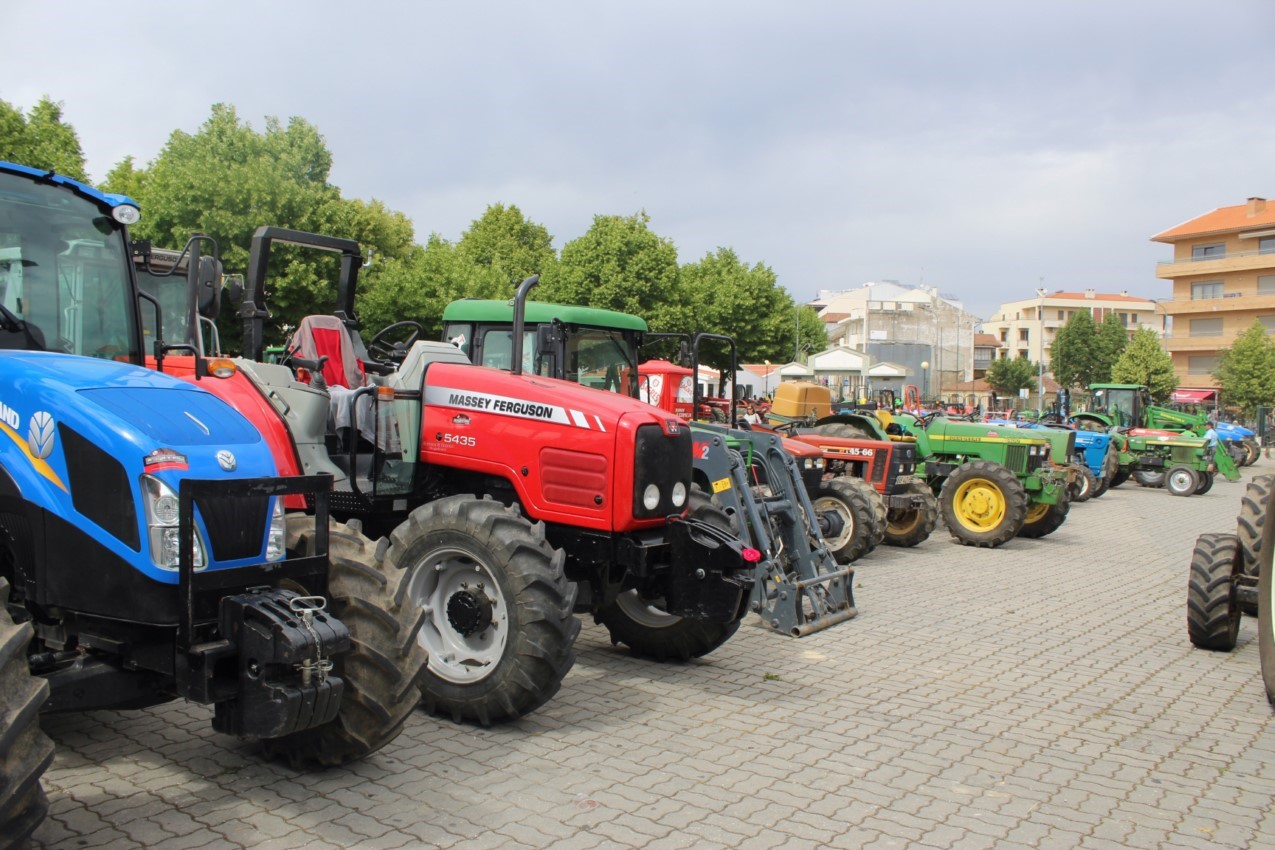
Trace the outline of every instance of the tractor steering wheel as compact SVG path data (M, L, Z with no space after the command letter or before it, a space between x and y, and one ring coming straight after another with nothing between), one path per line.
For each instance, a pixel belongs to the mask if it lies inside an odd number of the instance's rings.
M404 360L411 345L419 339L425 330L417 321L406 320L394 323L378 331L367 345L368 354L378 363L400 365ZM410 333L405 340L393 341L389 339L404 329L411 329Z

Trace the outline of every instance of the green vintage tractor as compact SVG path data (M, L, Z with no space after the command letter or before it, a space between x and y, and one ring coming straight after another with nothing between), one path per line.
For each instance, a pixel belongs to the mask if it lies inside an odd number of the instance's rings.
M1018 536L1038 539L1060 528L1069 512L1070 459L1075 450L1073 432L1032 431L949 419L933 414L920 417L880 410L863 413L838 413L815 422L817 426L842 424L871 438L915 442L917 461L916 475L924 480L939 499L940 510L950 534L961 544L990 548L997 547Z
M1113 487L1132 477L1142 486L1155 487L1162 486L1174 495L1187 496L1206 493L1212 486L1215 474L1222 474L1227 480L1238 481L1241 474L1221 439L1210 449L1206 440L1183 432L1148 428L1149 411L1154 409L1148 388L1138 385L1094 384L1088 410L1072 415L1071 420L1078 428L1112 432L1118 455L1118 469L1113 479Z

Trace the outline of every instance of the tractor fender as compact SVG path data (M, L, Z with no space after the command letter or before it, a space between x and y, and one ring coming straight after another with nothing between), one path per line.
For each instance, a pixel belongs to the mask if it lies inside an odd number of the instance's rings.
M886 441L890 439L884 430L879 420L874 416L852 413L839 413L820 418L814 423L815 427L830 424L846 424L859 428L876 439Z

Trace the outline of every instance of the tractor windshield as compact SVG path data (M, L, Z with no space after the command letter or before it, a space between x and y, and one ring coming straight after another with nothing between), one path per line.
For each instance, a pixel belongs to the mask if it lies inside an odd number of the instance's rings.
M1137 416L1140 408L1138 390L1127 388L1103 388L1092 391L1091 410L1100 413L1104 413L1111 417L1113 422L1121 427L1138 425Z
M17 175L0 173L0 308L0 348L22 348L63 352L102 358L139 358L136 313L129 274L129 258L121 224L91 201L57 185L38 183Z
M597 328L577 327L567 337L565 353L565 378L582 385L632 396L637 396L637 387L632 383L636 378L636 344L630 335L621 331Z

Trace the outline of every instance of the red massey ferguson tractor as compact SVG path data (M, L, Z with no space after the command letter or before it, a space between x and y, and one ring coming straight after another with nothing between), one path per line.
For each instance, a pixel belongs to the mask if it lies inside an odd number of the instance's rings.
M529 713L553 696L574 661L573 643L580 627L575 612L590 612L633 652L658 659L699 657L726 642L744 616L753 573L747 551L722 518L687 514L693 467L691 431L675 417L636 400L522 372L522 334L512 333L513 372L473 365L453 345L422 340L420 324L400 321L376 334L364 347L353 308L361 258L357 242L264 226L254 236L243 304L245 354L242 358L166 357L163 370L194 378L249 417L273 448L281 474L332 474L331 513L388 538L386 558L412 575L404 586L421 601L427 618L418 635L430 656L422 687L425 708L446 717L489 724ZM335 313L307 317L294 335L283 363L264 363L266 264L276 242L334 252L342 258ZM177 344L203 350L196 332Z

